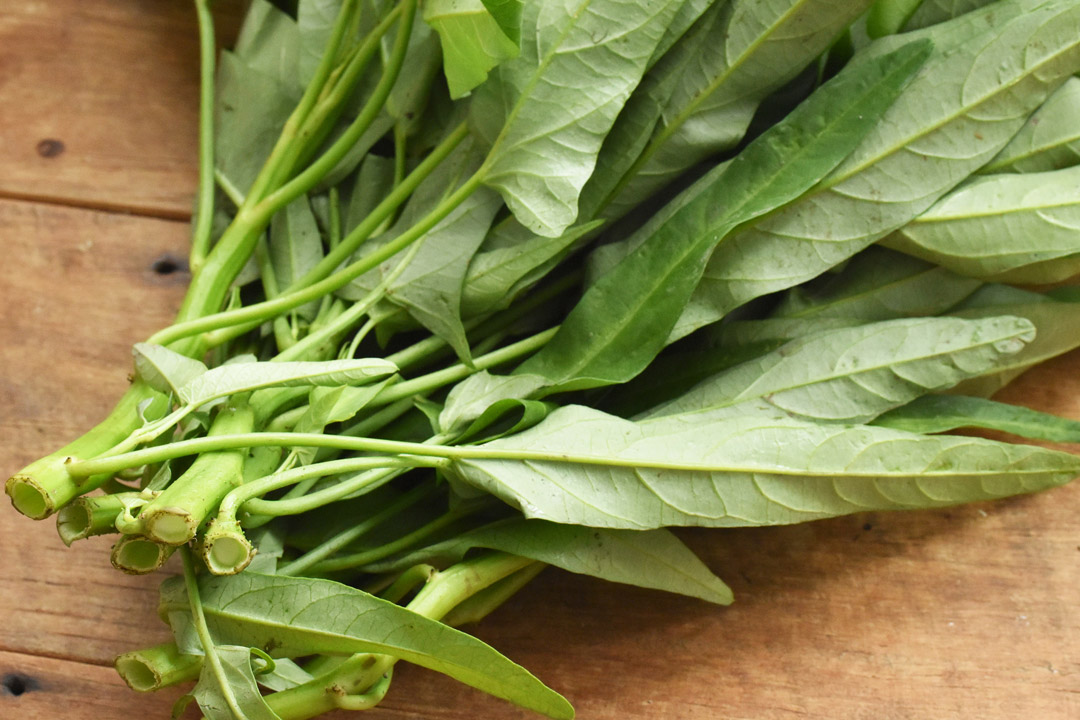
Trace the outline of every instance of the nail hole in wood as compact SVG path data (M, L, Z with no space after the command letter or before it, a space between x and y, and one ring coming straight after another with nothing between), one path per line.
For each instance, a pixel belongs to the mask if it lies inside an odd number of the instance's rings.
M65 146L63 142L57 139L48 138L40 141L36 147L37 153L44 158L53 158L64 152Z
M158 275L166 276L181 271L189 270L187 261L176 257L170 254L165 254L153 261L151 265L151 270Z
M9 694L13 696L19 696L27 692L37 689L39 685L35 679L29 676L19 673L9 673L4 675L0 681L0 689L5 694Z

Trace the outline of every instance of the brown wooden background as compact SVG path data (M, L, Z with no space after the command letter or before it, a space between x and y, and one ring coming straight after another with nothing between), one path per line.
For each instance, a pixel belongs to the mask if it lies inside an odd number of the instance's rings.
M736 591L736 604L729 609L547 570L531 587L473 630L568 697L584 720L794 719L863 720L1020 718L1066 720L1080 718L1080 491L1079 484L1037 496L940 512L864 515L792 527L728 532L690 531L683 536ZM5 475L79 434L100 418L125 387L130 345L169 321L184 292L186 273L155 273L155 261L186 256L187 220L195 179L197 51L190 3L155 0L52 0L4 3L0 21L0 471ZM97 539L63 548L50 521L34 523L0 505L0 719L103 720L117 718L166 718L176 691L143 697L126 690L110 668L114 654L168 637L154 612L158 577L129 578L108 566L109 540ZM525 718L528 714L417 668L401 668L387 700L374 718ZM1003 395L1011 401L1080 418L1080 354L1074 353L1022 378ZM226 27L236 27L237 6L226 4L220 12Z

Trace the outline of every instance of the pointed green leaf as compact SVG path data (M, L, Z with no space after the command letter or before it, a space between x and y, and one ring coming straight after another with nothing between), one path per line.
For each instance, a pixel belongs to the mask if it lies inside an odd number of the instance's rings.
M609 212L616 217L701 161L735 146L743 137L761 101L796 76L832 44L838 34L870 6L870 0L851 0L840 4L832 0L784 0L769 2L754 0L733 0L724 6L713 28L705 28L704 39L674 75L675 84L656 123L647 151L650 155Z
M925 434L947 432L962 428L977 428L1006 432L1022 437L1062 443L1080 443L1080 421L1064 418L1051 414L981 398L956 395L927 395L876 418L873 424L905 431Z
M772 318L798 319L829 318L871 321L940 314L962 301L982 285L981 281L959 275L927 262L877 246L873 246L853 257L839 272L829 273L788 291L772 314Z
M516 45L520 42L521 28L521 18L524 6L524 0L483 0L483 5L494 20L504 35Z
M1080 171L1079 167L1040 173L991 175L978 177L949 194L913 221L881 241L887 246L938 264L958 273L982 279L1027 284L1047 284L1060 282L1080 273Z
M768 406L730 409L711 414L674 415L636 423L576 405L553 412L543 423L523 433L474 448L460 448L451 469L465 481L496 495L531 517L569 524L634 529L679 525L721 527L787 524L869 510L930 508L1036 491L1060 485L1080 474L1080 457L1035 447L1005 444L976 438L915 435L885 428L806 422L789 418Z
M175 352L163 346L147 343L138 343L133 346L133 353L135 369L138 376L152 388L161 392L181 397L180 388L208 371L203 363Z
M564 321L555 337L541 351L520 366L521 373L542 375L563 391L627 381L644 369L661 348L699 280L709 253L737 226L796 199L841 162L886 109L930 51L924 42L839 74L783 120L754 141L727 166L706 176L684 194L693 197L660 223L650 223L639 231L640 243L618 266L598 279Z
M574 573L588 575L610 581L685 595L724 605L733 601L731 590L702 563L677 537L665 530L638 531L591 528L518 518L511 518L463 534L441 543L417 550L387 563L369 569L376 571L403 569L424 562L448 565L461 560L469 550L476 548L494 549L543 562Z
M444 70L452 99L460 98L485 81L490 70L506 60L516 57L520 51L515 40L507 36L481 0L432 0L424 3L423 18L439 35L442 48Z
M1080 78L1072 77L1043 103L1009 143L981 172L990 173L1011 171L1016 172L1041 172L1075 166L1080 162L1080 123L1075 122L1080 113Z
M482 416L489 408L502 400L527 398L547 384L546 379L538 375L518 374L506 376L495 375L483 370L471 375L451 389L438 419L438 424L442 432L456 434L464 431L474 421Z
M1062 354L1080 346L1080 305L1070 302L1061 302L1033 293L1022 293L1032 298L1017 302L985 302L1001 286L989 285L976 292L969 300L970 305L953 313L959 317L974 318L1005 314L1025 318L1036 327L1036 338L1019 352L1002 361L997 372L963 382L954 389L956 393L988 397L1030 368L1048 359Z
M294 657L315 654L350 654L366 652L390 655L435 670L493 695L555 718L573 718L571 705L525 670L475 638L411 611L348 586L325 580L264 575L247 572L234 576L204 579L200 584L204 612L211 634L221 642L260 648L275 656ZM173 577L162 585L161 614L186 613L187 599L183 584Z
M518 220L537 235L559 237L578 217L578 196L593 170L600 147L623 105L639 82L667 26L684 1L642 3L637 0L568 0L567 2L526 3L522 14L521 53L517 58L499 65L474 95L470 113L480 136L493 144L483 174L485 183L499 191Z
M686 394L648 413L647 417L710 411L759 399L795 417L832 422L864 423L886 411L905 404L923 394L949 388L966 379L994 370L1008 357L1017 353L1036 336L1032 323L1017 317L993 317L969 322L955 318L929 318L894 320L816 333L787 344L773 352L723 372L691 389Z
M320 362L254 362L229 364L212 369L188 382L178 390L181 400L188 405L198 406L219 398L270 387L360 385L394 374L398 370L393 363L379 359L351 359Z
M595 221L570 228L561 236L553 238L532 234L519 225L524 234L517 243L481 250L472 257L465 277L461 305L462 316L469 317L508 307L518 295L543 277L565 257L579 247L602 225L604 221Z
M935 53L853 154L810 194L733 236L713 253L700 285L668 340L674 340L718 319L753 298L798 284L818 275L918 216L939 198L999 152L1041 102L1080 67L1080 7L1066 0L1052 1L1024 12L1033 3L1016 1L996 3L993 12L976 13L914 34L934 39ZM881 39L853 61L854 66L907 39L905 35Z

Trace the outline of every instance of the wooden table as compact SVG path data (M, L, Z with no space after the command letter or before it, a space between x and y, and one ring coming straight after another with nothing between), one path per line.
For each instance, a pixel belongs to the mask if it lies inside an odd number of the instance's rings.
M734 589L737 603L729 609L550 570L473 631L568 696L584 720L783 719L1075 719L1080 711L1080 483L1038 496L938 512L863 515L791 527L727 532L690 531L683 536ZM188 280L182 266L195 173L197 64L192 12L188 4L155 0L55 0L6 4L0 19L0 385L0 471L12 472L96 423L125 387L130 345L170 321ZM110 667L113 655L169 636L154 614L159 576L128 578L108 566L109 539L94 539L63 548L51 522L31 523L4 504L0 510L0 717L11 720L165 718L178 690L143 697L126 690ZM402 668L376 718L525 718L528 714L421 669ZM1080 354L1073 353L1025 376L1003 395L1008 400L1080 418ZM224 6L225 26L235 26L237 8Z

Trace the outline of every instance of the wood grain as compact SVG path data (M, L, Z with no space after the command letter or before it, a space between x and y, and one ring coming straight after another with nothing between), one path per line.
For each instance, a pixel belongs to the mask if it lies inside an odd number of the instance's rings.
M121 210L182 219L190 214L196 167L198 92L198 45L192 3L154 0L51 0L5 3L0 22L0 196ZM241 3L237 0L216 3L221 36L227 40L235 35Z
M935 512L862 515L783 528L682 532L684 539L735 589L736 603L728 609L550 570L473 630L569 698L583 720L796 720L1003 720L1015 717L1073 720L1080 710L1080 483L1036 496ZM185 216L194 183L194 38L187 4L137 0L57 0L16 4L0 15L0 193L38 202L0 201L0 420L0 473L12 472L96 423L126 386L130 345L169 321L183 294L186 274L154 272L155 260L182 265L188 230L183 223L57 205L128 209L149 215ZM165 718L178 690L147 697L126 690L108 666L117 652L158 642L168 635L154 612L160 575L131 579L108 565L108 539L94 539L65 550L49 521L34 524L3 503L0 507L0 718L74 720L133 717ZM531 715L426 671L402 666L377 717L392 720L487 718L509 720ZM1002 394L1002 399L1080 419L1080 353L1072 353L1024 376ZM36 145L46 138L63 140L64 151L45 158Z

